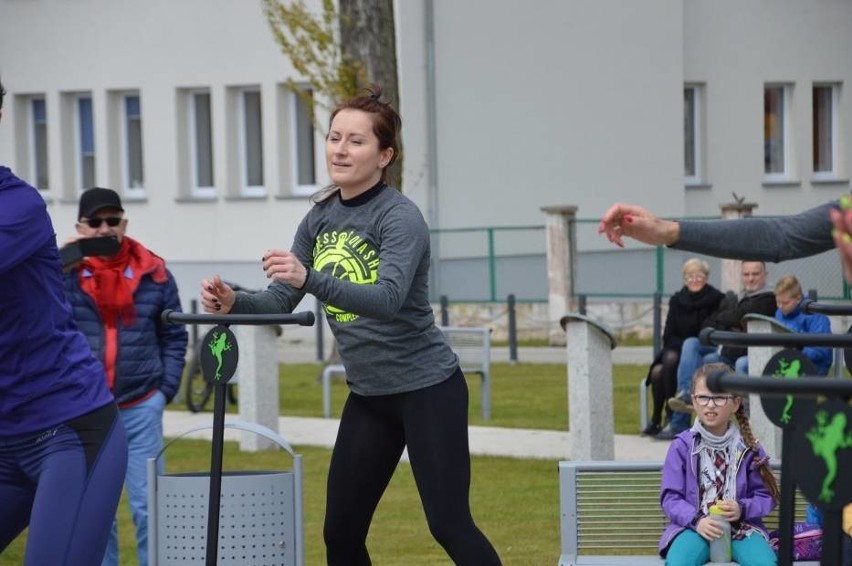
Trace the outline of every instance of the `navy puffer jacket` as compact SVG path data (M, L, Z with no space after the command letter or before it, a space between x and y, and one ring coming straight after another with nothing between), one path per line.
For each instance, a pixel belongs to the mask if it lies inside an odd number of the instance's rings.
M170 402L179 389L183 370L188 339L184 325L163 324L159 318L165 308L181 312L177 286L173 275L167 271L167 282L158 284L148 274L142 277L134 294L134 301L136 308L136 320L130 327L119 324L115 374L115 381L112 391L119 406L131 404L158 388ZM97 359L104 361L105 341L105 331L94 300L82 290L77 282L80 272L76 268L65 274L64 281L66 295L72 307L73 317L88 341Z

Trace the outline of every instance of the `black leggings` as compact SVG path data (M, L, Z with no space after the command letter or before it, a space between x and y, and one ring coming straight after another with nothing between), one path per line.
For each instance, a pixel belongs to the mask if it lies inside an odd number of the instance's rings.
M474 523L469 507L470 461L467 426L468 398L467 385L461 370L457 370L450 378L436 385L408 393L368 397L350 393L344 407L329 469L324 537L329 565L356 566L372 564L366 546L367 535L375 509L395 470L404 448L408 446L408 455L431 533L457 565L500 565L499 557L490 543Z
M653 413L651 420L654 424L661 424L663 407L665 407L666 421L670 420L671 411L666 404L668 399L675 396L677 387L677 372L680 355L677 351L667 349L662 352L661 362L653 366L648 374L652 390Z

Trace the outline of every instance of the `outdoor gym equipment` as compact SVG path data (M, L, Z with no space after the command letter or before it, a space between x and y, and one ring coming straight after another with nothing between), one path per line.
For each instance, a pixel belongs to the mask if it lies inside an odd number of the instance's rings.
M805 366L798 348L808 346L852 348L852 334L758 334L705 329L700 336L702 342L709 345L774 346L785 348L771 359L762 378L745 377L723 371L708 375L707 384L711 391L733 391L758 393L768 418L783 429L782 452L781 496L779 517L781 538L779 552L779 562L782 566L792 564L792 535L796 485L815 504L824 510L822 565L840 564L842 545L841 513L844 505L852 502L852 485L847 481L837 481L844 476L837 470L852 470L852 412L847 401L852 394L852 384L849 380L807 376L802 370ZM852 314L852 306L840 312L837 304L835 314ZM828 396L828 401L817 403L816 396Z
M292 324L311 326L315 320L314 313L309 311L292 314L228 314L224 315L206 314L188 314L167 310L162 313L162 321L167 324L197 324L216 325L205 335L200 352L200 362L204 378L213 385L214 399L211 465L209 480L206 541L206 566L216 566L219 546L219 529L222 475L224 423L227 385L235 373L239 357L236 338L228 327L232 325L269 325ZM301 461L294 453L294 473L296 486L293 503L301 512ZM247 425L237 427L267 436L285 449L290 448L274 434L263 427ZM303 560L302 538L298 535L294 541L295 563L300 566ZM301 516L294 518L292 527L301 534ZM149 461L149 470L155 469L156 458ZM156 556L156 548L151 554Z

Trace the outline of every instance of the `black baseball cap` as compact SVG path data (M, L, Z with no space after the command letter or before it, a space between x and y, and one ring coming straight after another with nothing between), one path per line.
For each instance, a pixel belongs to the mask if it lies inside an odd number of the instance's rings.
M113 190L106 188L95 187L85 190L80 197L78 215L78 220L85 218L90 218L101 209L108 208L118 209L123 212L124 210L119 195Z

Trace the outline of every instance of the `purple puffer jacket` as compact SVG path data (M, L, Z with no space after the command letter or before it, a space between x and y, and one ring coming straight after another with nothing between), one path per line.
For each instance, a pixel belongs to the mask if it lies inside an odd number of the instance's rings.
M670 522L659 541L659 551L663 557L672 540L686 528L694 528L701 517L699 513L699 485L697 473L699 462L698 447L700 434L690 429L675 436L669 448L662 472L661 495L661 507ZM742 520L761 531L768 540L768 534L761 520L774 508L775 503L760 474L759 469L755 464L756 460L767 458L763 448L758 444L758 454L748 448L744 448L735 465L737 494L737 499L742 511Z

